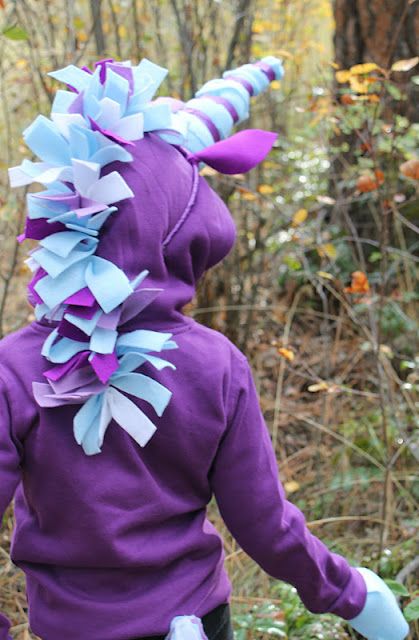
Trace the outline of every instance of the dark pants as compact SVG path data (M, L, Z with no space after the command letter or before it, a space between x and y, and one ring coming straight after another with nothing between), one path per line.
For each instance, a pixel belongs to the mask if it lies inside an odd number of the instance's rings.
M218 607L204 616L202 618L203 626L206 634L209 640L233 640L233 630L231 624L229 604L223 604ZM164 640L165 636L150 636L148 637L139 638L136 640Z

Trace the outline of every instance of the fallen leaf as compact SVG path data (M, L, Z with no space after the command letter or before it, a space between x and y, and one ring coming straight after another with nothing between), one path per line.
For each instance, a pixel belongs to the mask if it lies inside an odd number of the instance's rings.
M367 193L375 190L384 183L385 179L384 173L380 169L376 169L373 174L369 173L362 174L358 179L356 184L357 190L361 193Z
M258 199L258 196L255 194L251 192L244 192L242 195L243 199L247 201L254 201Z
M322 257L327 257L331 259L336 259L337 253L336 247L331 243L326 243L317 247L317 251L321 258Z
M290 362L294 361L295 356L294 352L290 349L283 347L282 347L277 350L279 355L280 355Z
M329 280L333 280L334 278L334 276L328 272L327 272L320 270L316 272L318 276Z
M334 205L336 202L336 200L330 196L318 195L317 197L316 195L316 200L320 203L328 205Z
M290 494L295 492L299 490L300 486L300 485L296 480L291 480L284 483L284 487L287 493Z
M347 93L344 93L340 98L340 103L344 105L352 105L356 103L356 97L351 95Z
M399 60L393 63L393 64L391 68L392 71L401 72L405 72L410 70L416 66L418 64L419 60L419 56L417 56L412 58Z
M308 211L306 209L302 208L297 211L293 216L292 221L292 227L296 227L300 225L306 220L308 215Z
M371 94L359 96L359 100L368 102L373 103L379 103L380 101L380 99L378 95L373 93L374 94Z
M419 158L414 158L403 163L400 167L400 172L405 176L414 179L419 180Z
M260 184L257 189L259 193L260 193L263 195L268 195L274 192L273 186L265 184Z
M367 276L364 272L360 271L356 271L352 273L352 281L350 286L344 288L344 291L348 293L357 293L355 294L363 293L367 293L370 289L368 280Z
M308 391L314 393L321 391L328 391L329 387L329 384L325 381L324 381L317 383L313 384L308 387Z

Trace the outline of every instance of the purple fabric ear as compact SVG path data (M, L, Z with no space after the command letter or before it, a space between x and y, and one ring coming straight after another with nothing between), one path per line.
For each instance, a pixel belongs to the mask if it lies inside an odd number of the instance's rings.
M256 129L249 129L241 131L226 139L205 148L197 153L188 155L188 159L194 161L203 162L221 173L228 174L246 173L253 168L265 158L271 149L277 137L277 133Z

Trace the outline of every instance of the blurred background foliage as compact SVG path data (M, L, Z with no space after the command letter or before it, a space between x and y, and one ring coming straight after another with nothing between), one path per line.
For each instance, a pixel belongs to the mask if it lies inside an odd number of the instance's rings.
M419 13L417 0L252 0L13 0L0 0L0 250L0 335L16 330L34 318L24 296L28 273L23 254L14 237L23 229L25 194L9 191L6 169L28 155L20 134L39 112L47 113L57 85L45 73L70 63L90 65L100 57L138 60L145 56L171 70L161 93L188 100L204 81L227 69L271 53L284 59L285 79L255 101L249 126L265 127L280 132L276 147L265 162L248 176L221 177L208 168L202 171L227 202L238 226L238 243L229 258L207 275L186 313L228 335L251 359L263 409L277 453L280 475L290 498L303 509L313 532L355 564L369 566L390 580L411 623L412 638L418 635L417 483L417 404L419 358L417 348L418 271L419 87L418 63ZM213 504L210 515L226 539L227 566L234 585L233 606L236 640L272 638L334 639L356 637L334 616L313 616L303 608L293 588L270 579L235 545ZM13 619L13 638L29 639L23 578L7 558L13 522L11 512L4 519L0 542L0 606Z

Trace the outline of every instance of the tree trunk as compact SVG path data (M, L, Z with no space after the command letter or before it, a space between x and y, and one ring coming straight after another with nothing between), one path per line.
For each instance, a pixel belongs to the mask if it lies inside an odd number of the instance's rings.
M386 69L390 68L393 62L400 59L414 58L419 52L419 16L418 1L412 0L335 0L334 14L336 26L334 42L335 48L335 59L342 69L347 69L356 64L367 62L373 62ZM418 73L417 67L408 72L399 74L400 88L408 93L408 99L403 105L405 113L412 122L419 122L419 87L410 81L410 77Z
M95 39L96 51L97 55L102 55L105 50L105 41L102 22L101 8L102 0L90 0L90 6L92 18L92 26Z

